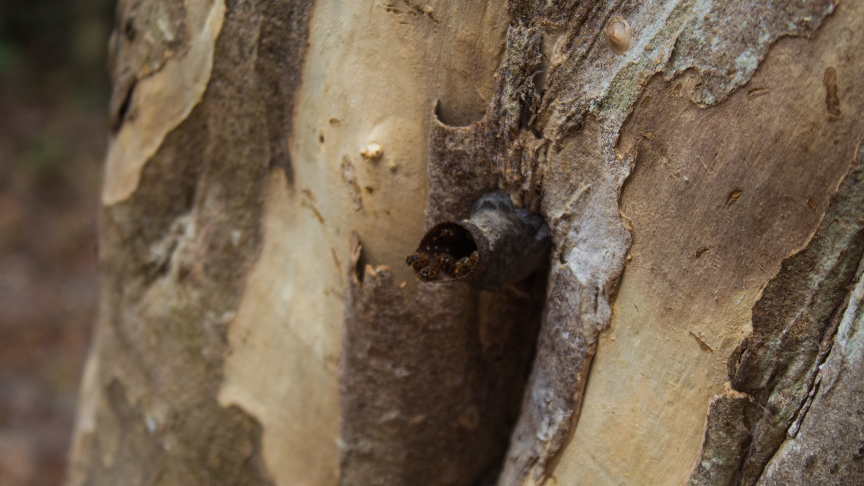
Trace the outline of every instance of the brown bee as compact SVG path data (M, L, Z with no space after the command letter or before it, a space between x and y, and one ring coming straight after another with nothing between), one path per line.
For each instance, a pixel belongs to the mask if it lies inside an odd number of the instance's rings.
M452 241L455 237L455 232L451 229L446 228L441 230L439 234L434 239L437 243L438 241L447 242Z
M438 258L438 267L448 273L452 270L454 263L453 259L450 255L446 254L441 254Z
M453 267L452 275L457 278L467 275L470 271L472 266L468 257L463 257L456 262Z
M466 275L471 272L474 266L479 260L479 255L477 251L474 251L470 256L461 258L454 264L451 272L453 276L458 278Z
M424 267L429 263L429 259L426 255L419 252L415 252L415 253L407 257L406 258L406 264L411 266L415 271L419 270Z
M427 282L437 277L438 271L436 268L431 268L427 266L423 268L420 272L419 276L421 281Z

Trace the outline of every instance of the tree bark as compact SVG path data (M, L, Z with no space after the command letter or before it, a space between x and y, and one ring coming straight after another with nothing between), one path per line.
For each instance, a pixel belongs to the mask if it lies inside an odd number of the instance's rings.
M120 0L111 49L111 129L100 215L101 310L82 388L68 485L135 484L351 485L856 484L864 477L861 288L864 248L864 89L864 8L860 2L716 0L642 3L515 0L500 2L285 0ZM498 190L548 224L553 242L548 264L524 280L498 288L471 286L483 278L422 282L405 260L436 224L466 220L478 198ZM486 262L476 268L505 275L520 274Z

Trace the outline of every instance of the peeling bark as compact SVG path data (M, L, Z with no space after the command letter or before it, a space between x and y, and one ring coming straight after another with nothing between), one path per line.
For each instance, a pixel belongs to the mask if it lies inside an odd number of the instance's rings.
M727 382L722 395L715 396L709 407L705 438L699 460L690 478L690 485L736 486L745 450L751 441L751 424L756 414L756 405L748 395L731 389Z
M760 300L753 309L753 333L730 358L730 377L733 387L750 395L767 410L754 426L752 443L742 469L741 484L755 484L767 462L782 442L811 389L845 307L847 293L864 251L864 188L860 185L864 177L864 166L859 163L841 185L811 243L803 251L784 261L780 272L766 287Z
M265 107L255 73L255 56L260 16L256 3L192 3L189 26L204 26L187 50L177 53L140 83L113 147L123 144L124 130L131 130L132 144L153 143L147 150L118 152L109 148L100 233L101 303L97 331L85 380L67 484L273 484L262 456L262 427L256 419L237 406L223 407L217 400L228 343L228 327L237 309L245 272L258 253L262 212L261 197L268 168ZM165 108L179 91L200 89L199 100L178 94L190 104ZM116 179L112 163L140 171L140 177ZM126 70L115 71L115 90L121 89ZM136 121L131 118L137 109L156 110L151 120L142 111ZM122 49L117 54L126 61L141 57ZM133 36L117 32L144 43L142 31ZM166 28L158 17L150 28ZM141 88L148 81L156 92ZM167 92L155 86L168 82Z
M114 132L109 140L102 197L102 203L109 205L125 200L133 193L139 184L143 166L160 149L167 135L189 117L194 107L201 102L214 68L216 42L222 30L226 9L224 0L214 0L211 2L196 2L187 10L178 5L163 9L161 3L151 10L142 8L148 14L155 14L144 26L135 27L135 17L130 17L114 30L123 29L126 41L117 50L117 57L123 61L114 63L113 81L114 85L110 108ZM171 50L172 45L184 39L175 36L189 30L188 45L181 45L185 55L177 58ZM130 23L132 31L144 27L144 31L133 36L128 35ZM144 65L128 65L138 60ZM114 34L115 40L121 34Z
M697 414L728 380L725 360L749 330L750 308L758 298L762 288L779 269L780 260L807 244L842 176L846 173L863 129L860 119L837 121L826 111L823 74L827 66L842 64L848 78L841 106L861 106L859 91L852 86L861 66L847 56L857 41L848 35L861 15L841 4L812 40L782 38L747 85L716 106L702 109L689 100L701 79L693 70L669 81L653 79L635 105L616 146L618 154L634 154L636 162L622 196L621 207L633 230L634 243L616 300L610 334L602 335L575 433L553 474L559 482L581 484L639 481L649 484L679 484L686 481L702 437L704 419ZM691 331L714 352L703 351Z
M833 485L852 484L859 482L864 475L864 421L862 417L864 413L864 388L862 368L864 349L861 306L864 301L864 286L861 279L864 262L860 262L855 277L855 283L849 294L849 304L844 313L836 333L831 341L830 353L820 367L805 408L800 409L794 432L790 428L789 435L768 464L757 484L767 486L780 485L829 484Z
M115 45L112 143L107 157L101 228L102 310L81 404L69 484L290 484L399 485L682 484L703 445L690 480L694 484L780 484L800 469L814 477L855 477L854 427L840 417L854 402L858 293L848 293L864 248L854 174L837 189L864 131L860 52L861 6L825 2L672 1L652 2L510 0L506 5L466 2L227 1L153 1L121 3ZM478 197L495 191L548 224L553 242L549 263L529 277L500 278L483 293L462 282L414 283L409 269L398 268L426 231L445 221L465 221ZM835 455L810 459L842 422L847 430ZM630 27L628 43L603 33L622 18ZM743 339L727 376L725 361ZM348 254L343 245L351 233L359 235Z
M783 262L780 272L769 282L753 309L753 332L730 357L729 368L732 387L748 396L761 410L742 410L741 418L729 420L744 420L747 425L747 444L732 444L722 453L741 457L740 467L695 474L690 484L756 484L768 462L787 438L797 435L798 424L810 406L806 403L817 384L817 376L832 346L837 327L849 304L848 291L855 281L861 259L864 252L864 150L854 168L846 177L833 198L819 228L806 248ZM714 418L709 414L709 426L706 432L706 444L723 432L710 426Z

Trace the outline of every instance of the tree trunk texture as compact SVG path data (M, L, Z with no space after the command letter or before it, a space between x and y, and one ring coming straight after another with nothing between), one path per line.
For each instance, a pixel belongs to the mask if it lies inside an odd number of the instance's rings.
M120 0L110 48L113 91L100 223L101 305L82 390L67 485L478 485L722 485L859 484L864 480L864 93L864 3L859 1L697 0L634 2L556 0L462 1L373 0ZM422 282L405 261L431 227L466 219L478 197L498 190L548 224L553 242L547 265L518 283L482 291L466 281Z

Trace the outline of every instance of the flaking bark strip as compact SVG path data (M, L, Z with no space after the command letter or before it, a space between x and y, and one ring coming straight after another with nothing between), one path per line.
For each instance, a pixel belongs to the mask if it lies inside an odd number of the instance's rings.
M841 319L830 354L820 368L814 395L809 411L803 419L798 433L794 438L790 437L768 464L757 486L802 486L830 484L846 485L859 484L864 476L864 358L864 282L862 278L864 263L864 258L858 266L855 285L850 294L849 304Z
M128 23L117 27L117 31L131 32L140 27L142 31L134 36L133 42L119 42L117 55L121 60L130 55L132 61L143 61L145 65L128 65L124 62L115 62L112 77L114 85L111 103L113 131L108 143L102 191L102 204L113 204L128 198L138 187L143 167L160 148L168 134L179 126L202 100L214 68L215 48L226 14L225 0L216 0L212 2L187 3L172 1L155 8L141 8L140 24L134 24L135 18L121 19L121 22L132 20L133 29L127 29ZM188 31L187 42L176 45L181 40L177 36L181 31ZM175 57L171 47L176 47L183 52L182 57ZM151 55L160 55L163 59L151 59ZM148 67L145 63L148 59L154 63Z
M689 481L689 486L735 486L746 448L751 439L751 420L757 418L758 408L745 393L733 391L728 381L723 392L711 401L706 422L705 440L700 454L700 459L695 465Z
M751 428L752 440L742 452L741 470L723 470L728 476L721 480L716 472L713 484L726 484L731 481L747 486L757 483L765 466L781 445L815 384L817 373L830 348L839 318L844 311L848 292L864 250L864 151L859 151L854 167L841 183L826 212L820 225L807 247L783 261L780 272L768 283L752 311L753 334L741 343L729 362L730 379L733 389L751 395L761 411ZM706 444L717 440L708 428L705 439ZM699 463L708 460L703 456Z
M182 0L165 0L158 2L158 8L148 8L139 1L131 0L122 0L117 3L116 12L116 24L109 40L108 70L111 76L113 87L109 104L109 124L113 132L119 129L124 117L124 104L128 109L130 93L138 81L159 71L168 59L184 57L189 50L190 39L187 6Z
M460 281L447 285L420 284L413 300L406 300L388 268L357 268L361 250L354 240L346 293L340 373L341 439L341 484L353 486L374 485L473 485L500 461L512 423L516 417L535 338L543 292L541 284L533 294L528 286L499 293L479 293Z
M583 392L592 358L596 350L595 335L586 335L578 331L583 316L577 303L583 287L567 267L555 274L547 299L541 332L538 338L538 358L534 364L525 395L519 422L512 435L510 447L498 485L521 485L527 480L532 484L543 484L547 472L553 467L556 456L563 446L578 416ZM562 336L573 333L568 339Z
M496 74L498 85L490 112L489 125L497 143L494 153L490 154L500 180L499 184L509 193L517 193L524 184L529 180L527 190L533 189L529 172L522 169L526 162L530 167L537 157L531 149L534 133L524 131L534 120L537 115L541 100L540 88L535 82L536 75L542 72L542 47L543 37L540 29L529 25L516 24L508 30L505 58Z
M578 419L584 389L599 333L607 327L611 318L611 303L630 243L630 232L623 226L618 208L618 192L633 158L619 159L604 152L608 133L593 117L588 117L583 130L558 153L550 155L542 189L542 213L551 226L554 246L543 322L538 340L538 351L523 403L523 412L511 438L511 447L498 485L542 484L554 466Z

